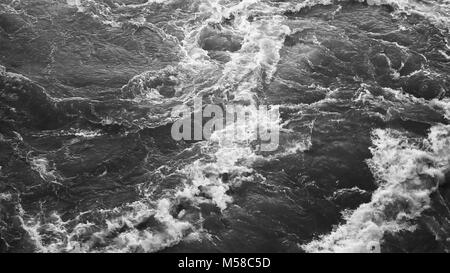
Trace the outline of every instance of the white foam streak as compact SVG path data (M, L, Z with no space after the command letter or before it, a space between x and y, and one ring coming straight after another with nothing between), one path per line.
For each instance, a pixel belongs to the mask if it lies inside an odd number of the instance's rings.
M448 15L450 12L450 1L446 0L434 1L430 3L426 1L414 0L355 0L373 6L378 6L387 5L393 7L397 13L416 14L423 16L438 26L448 29L450 24L450 19ZM282 3L280 6L287 10L296 11L320 5L329 5L335 2L349 2L353 0L305 0L300 3L292 2Z
M264 70L266 81L270 79L275 71L279 58L279 51L282 47L285 35L289 33L289 28L281 24L281 19L277 16L272 16L251 23L247 19L251 11L260 10L276 12L274 9L256 0L246 0L229 7L220 5L218 1L210 1L201 9L205 13L211 13L210 18L201 28L207 27L209 23L222 21L223 16L227 17L231 14L235 14L233 31L236 35L243 36L243 44L240 50L231 54L232 59L224 67L221 76L211 90L220 90L225 93L232 94L236 103L244 102L248 106L242 106L242 111L250 114L250 120L228 126L222 130L214 132L210 141L204 144L204 149L212 160L198 160L185 167L182 171L188 179L177 195L178 198L187 198L195 203L204 202L211 202L223 210L232 202L231 196L227 195L230 185L223 182L219 175L226 174L237 178L229 184L240 183L240 176L244 173L252 173L251 165L258 157L249 144L255 140L257 125L261 125L257 119L258 111L256 104L254 89L258 87L258 83ZM187 65L205 63L204 55L191 55L187 55ZM279 119L267 118L264 120L272 120L273 124L265 124L275 130L279 130ZM198 42L192 43L187 51L193 52L193 48L197 48L197 52L205 52L198 47ZM209 199L199 198L200 193L207 195ZM237 132L230 142L230 132ZM185 44L189 44L186 40Z
M435 99L431 101L431 104L436 106L440 108L444 111L444 117L448 120L450 120L450 99L446 98L445 99L439 100L440 99Z
M154 252L170 246L180 241L183 237L186 230L191 228L191 224L176 219L170 214L171 204L166 198L159 201L154 217L163 225L164 231L160 232L145 229L143 230L132 228L128 231L120 233L118 237L114 239L114 243L105 250L108 252L133 252L137 251L144 252ZM153 213L149 208L144 206L144 209L136 210L136 215L131 218L129 216L121 219L129 222L133 220L131 219L138 220L134 223L132 222L129 224L131 228L135 224L140 222L144 219L152 216L149 212ZM123 223L111 222L110 221L108 230L114 230L123 226ZM106 236L103 232L101 235ZM97 234L98 237L101 234Z
M58 214L54 213L45 219L41 216L35 217L29 217L22 211L20 218L22 222L22 226L35 246L35 251L47 253L64 252L154 252L170 246L180 241L184 236L186 231L192 227L190 223L176 219L170 214L171 204L169 200L165 199L161 199L154 210L148 203L138 201L128 205L132 210L119 217L106 220L106 227L96 232L100 228L93 223L87 222L77 222L74 227L74 222L79 221L82 214L70 221L64 222ZM152 217L154 217L157 223L161 225L161 231L157 231L150 229L138 229L134 227ZM118 210L104 210L99 213L107 215ZM116 236L113 235L120 229L125 229ZM86 238L89 240L81 240L81 238Z
M309 252L379 252L383 237L385 233L393 233L403 230L415 229L410 222L420 216L422 212L430 206L430 195L437 187L443 171L450 162L450 126L438 125L431 129L428 139L415 143L405 137L399 132L391 130L384 130L378 129L373 132L373 140L374 146L371 150L373 157L368 164L380 186L373 194L371 202L360 206L359 208L345 216L346 223L336 228L333 232L318 239L304 246L305 250Z
M13 196L9 193L0 193L0 201L4 200L7 201L11 201L12 197ZM1 170L1 165L0 167L0 172Z
M48 160L46 158L40 157L35 157L30 159L30 163L31 169L37 172L43 180L49 183L52 183L62 185L59 181L59 176L56 170L52 169L49 164L50 164Z

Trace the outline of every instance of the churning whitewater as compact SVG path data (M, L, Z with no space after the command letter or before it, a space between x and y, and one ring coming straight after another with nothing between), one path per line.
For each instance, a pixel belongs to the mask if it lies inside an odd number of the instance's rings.
M450 1L393 0L0 0L0 252L390 252L450 252ZM172 111L180 107L194 107L198 101L225 109L231 104L251 117L216 129L208 139L173 139L173 127L181 118ZM278 132L276 149L265 151L259 149L258 126L269 132ZM260 106L268 106L269 111L259 112ZM208 122L209 115L200 120L202 125Z

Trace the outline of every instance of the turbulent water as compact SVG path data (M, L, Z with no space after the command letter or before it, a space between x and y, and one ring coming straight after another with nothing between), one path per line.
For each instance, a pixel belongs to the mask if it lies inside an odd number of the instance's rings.
M0 0L0 252L450 252L450 0L371 0L365 1L303 0ZM269 105L280 113L271 129L280 130L280 147L274 152L258 152L247 137L224 146L224 132L216 132L209 141L175 141L171 136L172 108L182 105L191 105L196 98L219 105L234 103L253 111L255 105Z

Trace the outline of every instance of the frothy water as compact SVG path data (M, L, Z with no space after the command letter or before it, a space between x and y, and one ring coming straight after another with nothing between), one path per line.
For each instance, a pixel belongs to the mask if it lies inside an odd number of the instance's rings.
M27 3L1 3L1 11L9 24L0 23L2 37L13 37L26 30L43 39L29 42L42 51L23 47L23 57L13 49L18 46L12 39L5 38L5 58L0 61L0 112L2 116L0 172L0 191L0 220L7 223L15 216L20 221L6 229L0 245L8 245L7 251L65 252L252 251L303 252L387 252L386 237L402 238L419 230L434 233L421 224L424 211L439 223L443 208L449 207L446 192L450 161L450 121L448 63L448 32L450 5L449 1L379 0L362 1L170 0L132 1L68 0L55 3L43 1L49 8L27 13L33 7ZM170 115L173 107L192 106L199 97L206 104L232 105L249 114L249 119L214 132L210 139L201 141L174 141L170 136L170 126L178 119ZM280 131L279 148L266 153L257 149L256 128L262 124L267 131ZM57 34L49 32L39 12L51 17L61 29L72 28ZM23 238L15 243L2 244L2 240L18 230ZM444 234L435 241L441 251L448 251ZM264 104L270 108L261 118L258 107ZM445 224L436 224L443 234L450 230Z
M370 149L374 157L367 161L379 185L378 189L373 193L371 202L363 205L352 212L346 212L345 219L346 223L338 227L330 234L323 237L304 246L305 250L312 252L380 252L380 246L385 233L395 233L403 230L414 229L414 225L411 225L411 221L420 216L422 212L429 208L431 204L430 194L435 191L439 185L439 178L444 172L450 161L450 147L449 139L450 127L440 125L432 128L428 138L418 143L412 143L399 132L378 129L373 132L373 140L374 146Z

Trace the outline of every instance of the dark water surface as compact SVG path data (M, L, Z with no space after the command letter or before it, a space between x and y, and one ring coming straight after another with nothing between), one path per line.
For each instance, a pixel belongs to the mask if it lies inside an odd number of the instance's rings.
M313 0L161 0L0 0L0 252L381 252L450 252L450 33L450 0L386 0L354 1ZM281 129L279 150L259 154L245 139L225 147L220 140L194 142L174 141L171 136L171 110L178 105L190 105L197 96L210 103L264 104L279 108L280 118L275 127Z

